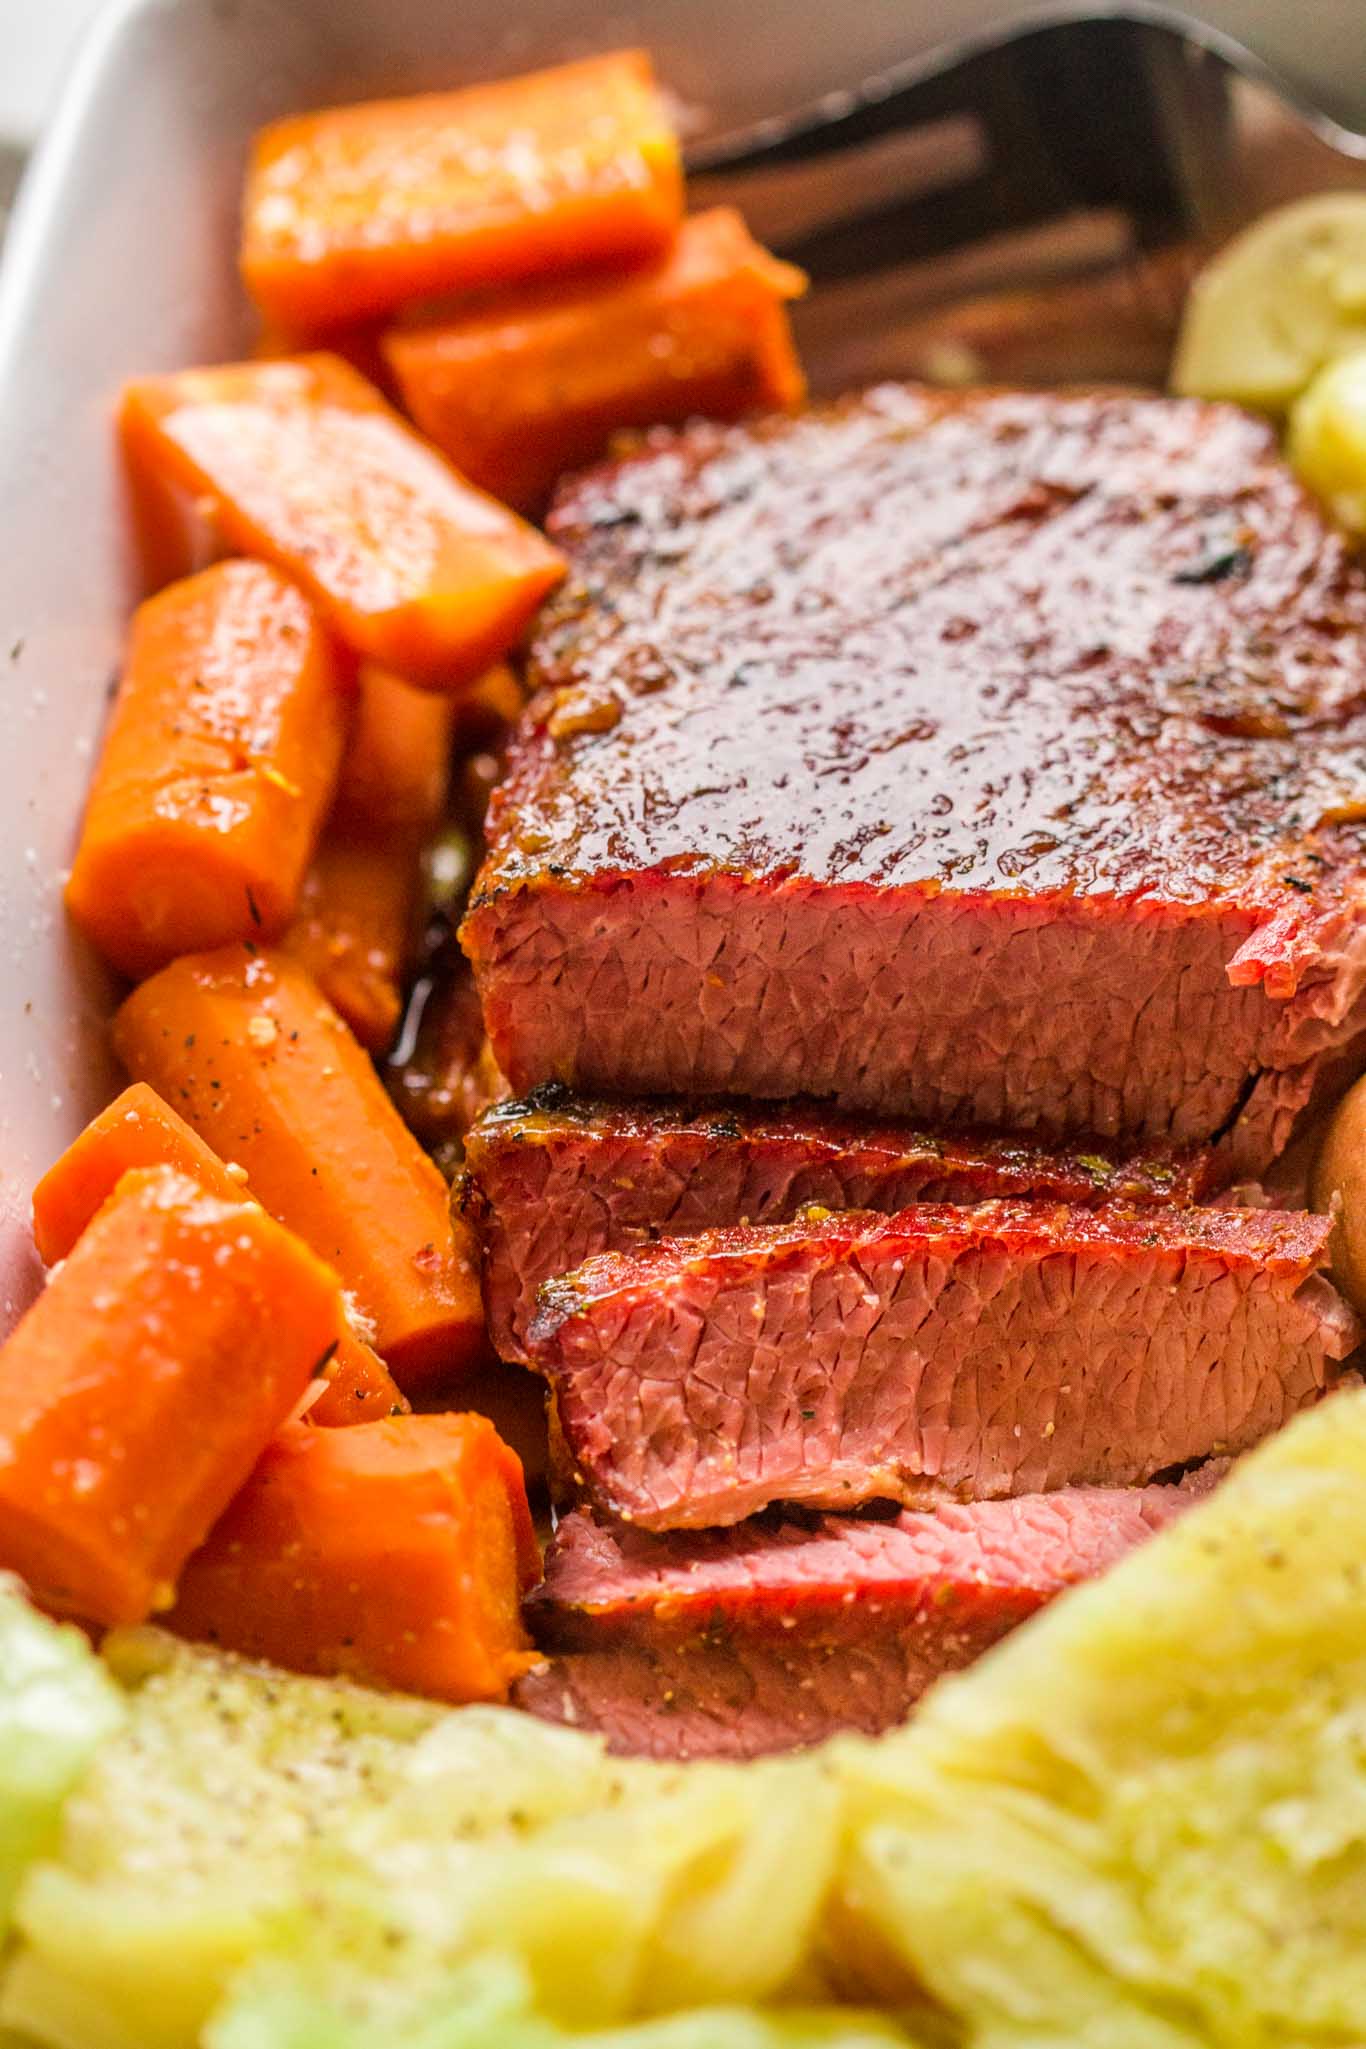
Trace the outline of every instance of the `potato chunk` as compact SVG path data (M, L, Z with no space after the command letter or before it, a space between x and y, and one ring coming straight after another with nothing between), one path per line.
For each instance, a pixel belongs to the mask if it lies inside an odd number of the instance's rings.
M1360 350L1336 362L1320 373L1291 409L1287 453L1304 482L1321 497L1339 522L1354 534L1366 533L1366 350Z
M1184 395L1227 400L1282 414L1318 371L1341 354L1366 343L1366 192L1321 193L1271 211L1234 238L1199 275L1189 295L1172 370L1172 388Z
M1366 1303L1366 1079L1361 1080L1342 1098L1330 1122L1314 1168L1312 1191L1313 1207L1325 1213L1337 1211L1332 1248L1333 1272L1343 1290L1358 1307Z

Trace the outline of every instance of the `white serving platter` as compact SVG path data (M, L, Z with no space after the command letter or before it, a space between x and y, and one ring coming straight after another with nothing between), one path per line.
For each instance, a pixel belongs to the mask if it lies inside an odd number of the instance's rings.
M32 1182L117 1086L104 1036L113 985L63 919L60 892L129 608L138 597L110 421L119 387L134 374L233 355L249 333L234 267L237 199L246 144L256 125L285 111L365 96L457 84L632 41L648 44L696 134L723 133L884 69L982 19L975 0L681 0L589 7L573 0L225 0L111 0L82 49L12 220L0 280L0 669L4 710L0 775L0 1331L16 1316L38 1282L28 1216ZM1254 27L1258 49L1293 81L1332 71L1326 56L1366 51L1366 1L1201 0L1206 21ZM1111 8L996 0L995 26Z

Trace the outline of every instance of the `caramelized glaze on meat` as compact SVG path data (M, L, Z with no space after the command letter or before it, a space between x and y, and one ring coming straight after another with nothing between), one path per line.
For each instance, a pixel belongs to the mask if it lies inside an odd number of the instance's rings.
M985 393L954 397L891 386L824 411L749 428L694 427L568 485L551 525L575 572L540 631L535 666L540 685L491 816L491 849L466 926L498 1055L518 1089L552 1076L591 1088L830 1095L851 1106L1028 1125L1204 1138L1244 1118L1246 1163L1274 1153L1325 1049L1355 1031L1366 960L1360 905L1366 785L1366 577L1278 458L1270 429L1228 407L1117 395ZM1011 1072L1006 1028L1028 1052Z

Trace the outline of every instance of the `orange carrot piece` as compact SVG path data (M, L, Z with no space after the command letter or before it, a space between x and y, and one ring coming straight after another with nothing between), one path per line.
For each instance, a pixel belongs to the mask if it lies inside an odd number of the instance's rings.
M376 1055L388 1051L398 1026L402 1007L401 984L408 955L420 876L420 845L411 835L384 837L347 833L334 826L325 833L303 887L297 918L283 939L284 949L301 963L365 1048Z
M719 207L686 220L671 251L658 263L629 275L531 287L430 322L390 329L383 344L406 408L421 429L478 485L525 511L543 505L558 474L601 457L614 431L707 415L725 419L798 403L806 390L784 304L805 289L803 273L758 246L733 208Z
M327 333L328 351L340 357L387 396L393 396L392 377L381 346L382 328L373 325L340 329ZM305 337L265 323L249 352L254 360L271 361L292 357L302 352L308 345Z
M421 840L442 817L448 792L455 699L416 687L374 664L364 664L359 673L357 710L342 762L332 814L302 888L296 920L283 940L287 950L301 961L368 1051L382 1054L392 1042L401 1012L401 983L409 948L420 880ZM482 693L487 681L481 677L469 694Z
M333 821L354 828L390 833L430 831L443 816L450 782L450 761L457 700L435 691L419 689L376 665L363 664L359 674L357 708L339 776L333 812ZM458 700L463 713L464 699L486 689L486 678L481 678Z
M395 412L367 380L334 354L177 372L128 386L120 422L140 517L155 528L147 553L165 562L183 522L187 540L204 509L229 546L271 561L296 578L354 651L432 687L458 688L476 678L518 639L543 598L563 578L563 559L535 529L470 485Z
M178 960L133 992L116 1016L113 1042L127 1070L172 1101L202 1138L245 1168L255 1195L334 1267L375 1328L377 1348L407 1394L441 1383L480 1354L484 1333L475 1243L466 1223L452 1223L443 1178L399 1118L365 1053L300 965L279 951L236 947Z
M85 1129L36 1185L33 1196L34 1239L40 1256L49 1267L66 1258L127 1172L166 1165L191 1178L209 1195L233 1203L249 1198L244 1168L224 1162L154 1090L141 1082L132 1084ZM379 1356L347 1326L343 1329L332 1361L320 1369L329 1385L306 1414L308 1422L321 1424L355 1423L407 1407Z
M518 721L527 702L527 694L515 671L505 662L494 666L455 701L455 742L458 749L465 751L502 744L507 737L509 728Z
M276 571L258 563L229 560L169 588L140 607L133 620L126 664L91 790L65 897L72 915L110 961L130 976L144 975L182 952L281 931L289 920L335 781L350 714L350 697L314 611L300 591Z
M304 1413L303 1423L328 1428L352 1426L410 1412L410 1405L375 1351L348 1331L342 1341L330 1366L325 1369L326 1387Z
M406 300L592 264L636 261L667 245L681 216L683 197L680 151L645 52L628 50L452 92L341 107L282 120L262 130L254 143L245 192L241 263L246 286L269 320L290 331L314 334L388 312Z
M183 1635L308 1673L348 1677L457 1702L501 1700L511 1682L533 1662L519 1616L519 1595L539 1577L539 1560L519 1463L483 1416L438 1414L402 1417L340 1432L285 1428L267 1449L251 1478L183 1575L169 1625Z
M180 1568L219 1518L335 1343L343 1314L335 1275L255 1203L219 1200L173 1169L157 1168L127 1175L0 1353L0 1564L21 1574L44 1607L100 1625L136 1622L169 1603Z
M171 1167L196 1182L206 1193L222 1200L239 1202L247 1198L245 1171L231 1168L147 1085L135 1082L93 1119L35 1186L32 1200L35 1245L44 1264L51 1267L67 1256L128 1172L162 1166Z

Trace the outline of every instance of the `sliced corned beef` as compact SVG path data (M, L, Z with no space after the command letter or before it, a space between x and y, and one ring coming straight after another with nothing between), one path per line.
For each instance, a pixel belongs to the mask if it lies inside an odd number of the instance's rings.
M1325 1392L1360 1336L1356 1318L1318 1269L1326 1257L1331 1220L1299 1212L1113 1207L1097 1210L1004 1200L969 1208L917 1206L893 1216L809 1213L794 1223L667 1240L636 1254L605 1254L543 1289L529 1351L553 1384L560 1432L576 1478L605 1512L655 1530L734 1523L775 1501L837 1508L880 1496L912 1504L944 1496L991 1498L1086 1484L1131 1484L1212 1453L1245 1450Z
M552 1658L520 1683L519 1703L546 1718L600 1731L614 1751L663 1757L750 1756L806 1745L844 1729L876 1734L898 1723L934 1678L965 1665L1063 1589L1098 1573L1188 1505L1196 1493L1185 1484L1135 1489L1087 1489L902 1512L891 1522L830 1515L805 1523L750 1521L734 1529L658 1536L601 1526L580 1512L563 1519L547 1553L545 1582L527 1605L533 1633Z
M1034 1194L1089 1206L1108 1200L1191 1202L1205 1192L1215 1175L1211 1151L1133 1153L1095 1139L1056 1147L1016 1136L967 1132L937 1134L907 1125L850 1120L811 1108L589 1101L549 1083L528 1099L488 1110L465 1136L466 1201L483 1243L485 1299L491 1339L500 1358L525 1359L525 1336L541 1285L601 1252L639 1248L660 1238L738 1224L788 1222L807 1206L894 1212L915 1201L976 1202L989 1197Z
M1325 1060L1366 1025L1366 572L1280 460L1271 428L1229 407L1120 394L940 393L891 386L803 417L653 436L642 451L568 484L551 525L575 571L540 629L533 666L542 689L513 742L509 777L490 811L490 850L464 926L496 1055L517 1091L554 1078L589 1092L834 1099L842 1106L947 1123L1203 1141L1225 1133L1237 1172L1258 1173L1283 1146Z

